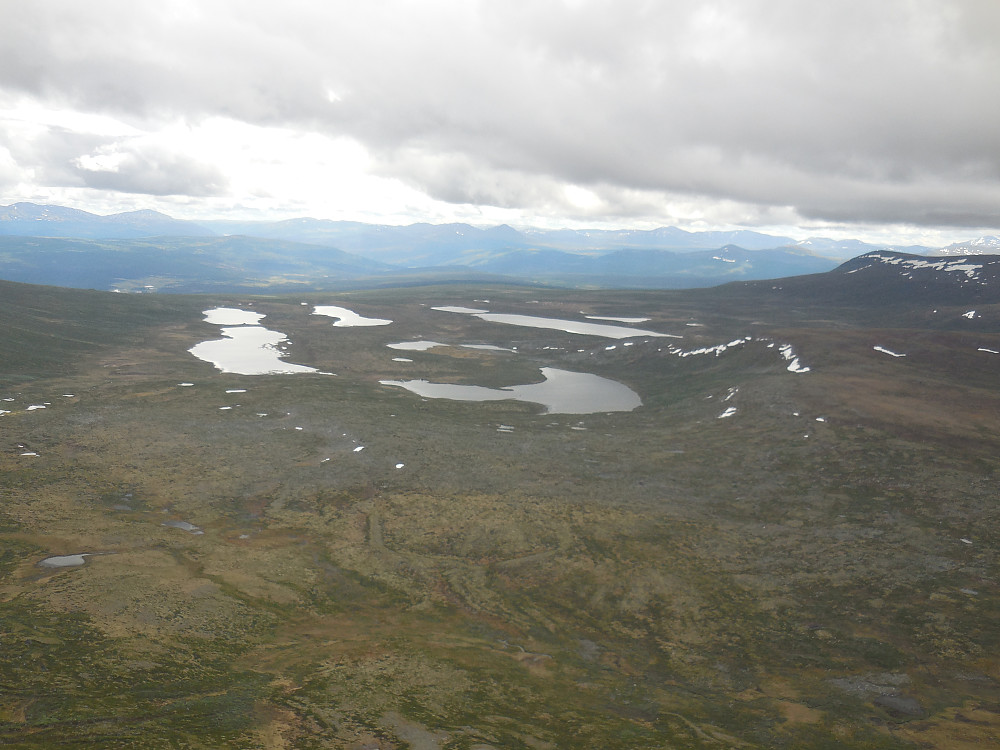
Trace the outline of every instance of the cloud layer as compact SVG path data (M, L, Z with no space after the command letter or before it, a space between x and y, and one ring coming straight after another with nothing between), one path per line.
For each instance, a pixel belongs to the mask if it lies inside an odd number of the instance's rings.
M993 32L1000 27L1000 6L989 2L929 0L739 0L652 2L645 0L549 0L345 3L231 1L150 3L52 0L11 6L0 29L0 100L9 114L0 123L0 192L16 183L195 197L227 194L240 201L250 189L236 174L251 161L267 161L250 139L244 162L196 137L210 122L293 138L317 137L363 145L365 173L436 201L583 219L705 220L724 223L849 222L1000 227L1000 47ZM69 126L11 115L26 108L88 116L116 127Z

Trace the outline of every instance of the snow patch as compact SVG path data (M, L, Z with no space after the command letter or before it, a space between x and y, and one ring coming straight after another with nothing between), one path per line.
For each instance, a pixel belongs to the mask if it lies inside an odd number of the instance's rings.
M888 265L898 266L902 268L915 269L923 269L947 272L964 273L968 279L979 279L978 271L983 268L983 264L968 263L968 258L944 259L937 261L932 261L916 259L909 259L897 256L874 253L865 257Z
M802 365L799 359L795 354L791 344L779 345L779 351L783 358L789 362L787 370L796 373L804 373L808 372L812 369Z
M881 352L896 358L908 356L904 353L897 353L890 350L884 347L880 346L873 346L873 350Z

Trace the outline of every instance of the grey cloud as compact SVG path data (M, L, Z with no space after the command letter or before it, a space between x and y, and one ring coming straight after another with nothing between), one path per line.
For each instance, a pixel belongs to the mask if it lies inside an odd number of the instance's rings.
M21 172L32 174L36 181L55 186L78 186L83 184L76 172L73 163L80 155L90 153L108 144L108 138L98 135L74 132L60 127L37 128L28 134L12 129L4 129L0 122L0 138L7 143L11 159Z
M309 45L282 33L282 26L253 3L179 4L146 5L119 0L98 0L86 4L65 0L19 6L16 13L5 14L5 24L0 30L0 87L51 99L65 105L142 119L201 117L216 114L259 123L295 121L314 115L323 93L316 75L322 67L322 44Z
M205 164L182 153L172 152L156 146L147 146L132 138L115 138L98 134L75 132L62 127L33 128L29 135L9 129L5 131L0 123L0 135L7 144L11 172L21 177L29 173L38 181L50 186L67 187L87 187L131 193L143 193L153 195L176 195L209 196L221 194L227 183L226 177L217 166Z
M184 155L146 148L140 152L118 152L112 166L92 165L82 159L76 161L76 175L88 187L127 193L138 193L161 196L174 195L199 196L212 196L221 194L226 186L226 178L216 166L204 164Z
M22 171L17 164L8 150L0 146L0 186L11 185L17 184L24 176Z
M932 185L921 185L904 192L873 186L868 186L846 194L846 197L823 195L821 201L814 199L802 202L798 208L800 215L807 219L817 219L832 222L851 222L904 224L932 227L941 226L979 228L1000 226L1000 190L997 185L965 186L954 187L958 192L945 201L940 198L941 186L936 183Z
M425 191L432 197L449 203L497 206L503 208L551 210L565 207L565 201L560 197L561 187L555 180L511 170L498 169L478 163L463 153L442 154L400 149L394 151L381 162L378 169L380 173L398 178Z
M197 119L214 115L353 136L374 151L380 169L447 201L505 206L560 206L560 184L579 184L605 192L608 212L632 210L624 194L687 195L757 206L759 214L791 206L807 217L890 221L994 224L997 213L975 194L993 196L1000 177L1000 47L990 33L1000 22L996 4L966 0L843 0L725 0L658 3L629 0L405 3L220 2L185 5L53 0L22 5L0 32L0 86L126 117Z
M918 199L946 205L933 216L945 217L969 212L964 197L1000 175L1000 132L993 125L999 100L991 93L1000 69L996 47L985 41L956 45L948 15L964 19L977 8L958 4L945 14L939 4L785 3L740 2L681 6L683 13L664 11L664 4L641 6L650 11L629 11L637 6L601 4L582 20L557 4L545 4L524 27L492 6L506 48L481 38L481 54L504 61L492 68L452 57L462 76L440 71L425 84L407 74L345 102L342 125L358 137L389 151L402 146L432 151L458 149L470 157L487 180L491 167L588 185L609 184L624 188L681 192L773 206L801 205L803 213L878 220L878 206L886 206L884 221L896 221L902 214L921 221L930 213L900 209ZM941 190L928 196L922 177L934 175ZM863 193L882 192L890 187L895 197L874 202ZM441 85L454 86L453 94L437 105ZM604 30L614 44L592 44ZM407 106L385 109L381 97ZM996 220L989 210L980 214L982 224ZM477 170L462 172L463 183ZM514 27L530 29L521 38Z

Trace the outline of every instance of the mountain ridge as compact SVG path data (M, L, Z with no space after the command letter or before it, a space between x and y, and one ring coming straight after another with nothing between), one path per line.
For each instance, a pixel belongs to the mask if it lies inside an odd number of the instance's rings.
M822 256L844 260L871 249L892 249L910 252L934 250L923 246L900 246L816 237L798 241L786 236L766 234L749 229L689 231L674 227L647 229L517 229L504 224L480 228L461 222L440 224L417 222L405 226L301 217L279 220L177 219L161 212L145 209L105 215L55 205L21 202L0 207L0 235L77 237L95 239L123 239L157 236L203 236L235 234L335 246L348 252L382 254L381 261L400 262L398 245L418 248L436 243L468 249L479 243L494 249L541 248L558 249L583 253L603 253L632 248L670 249L684 252L719 248L730 244L753 250L795 246ZM422 260L436 262L442 258L428 256Z
M388 276L395 284L404 277L494 279L499 283L539 283L565 287L662 289L708 287L732 282L782 278L833 270L837 264L872 253L902 253L921 258L950 257L1000 252L1000 238L987 236L935 250L921 246L898 247L819 237L800 240L748 230L690 232L676 227L635 230L514 228L506 224L481 228L466 223L387 225L299 217L277 221L184 220L146 209L102 216L77 209L23 202L0 207L0 276L14 280L102 289L158 289L180 292L274 287L332 289L356 286L363 277L380 286Z
M179 236L211 236L214 232L194 222L174 218L160 212L147 209L112 214L104 216L73 208L26 202L20 202L7 206L0 206L0 235L102 239L127 239L166 235Z

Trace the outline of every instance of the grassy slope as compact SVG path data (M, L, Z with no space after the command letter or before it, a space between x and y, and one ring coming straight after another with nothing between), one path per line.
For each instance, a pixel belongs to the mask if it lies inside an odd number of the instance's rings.
M0 281L0 319L3 325L3 353L0 382L72 372L79 369L79 360L97 352L140 346L151 331L189 320L201 308L203 301L196 298L127 295Z
M289 358L337 376L252 377L219 374L184 351L213 332L197 313L211 303L250 300L108 295L9 286L0 300L23 340L4 361L3 473L0 739L11 746L406 747L958 747L995 743L998 729L996 480L1000 414L993 359L977 347L1000 349L996 306L969 322L962 307L940 308L937 327L889 325L862 305L800 308L726 293L594 293L482 288L418 288L310 298L397 321L387 328L336 329L291 297L253 302L291 341ZM377 379L411 377L497 385L530 382L542 364L594 372L626 382L642 395L645 406L630 415L544 415L528 404L430 402L377 384ZM689 350L748 336L760 340L716 356L676 357L662 338L608 350L606 340L496 325L427 309L434 304L483 305L495 310L554 316L645 314ZM518 346L518 355L438 348L399 364L382 344L416 338ZM95 553L83 568L52 571L35 566L46 554ZM791 374L771 343L792 343L811 373ZM185 519L205 529L203 536L160 525L164 519ZM908 353L899 360L872 350L875 344Z

